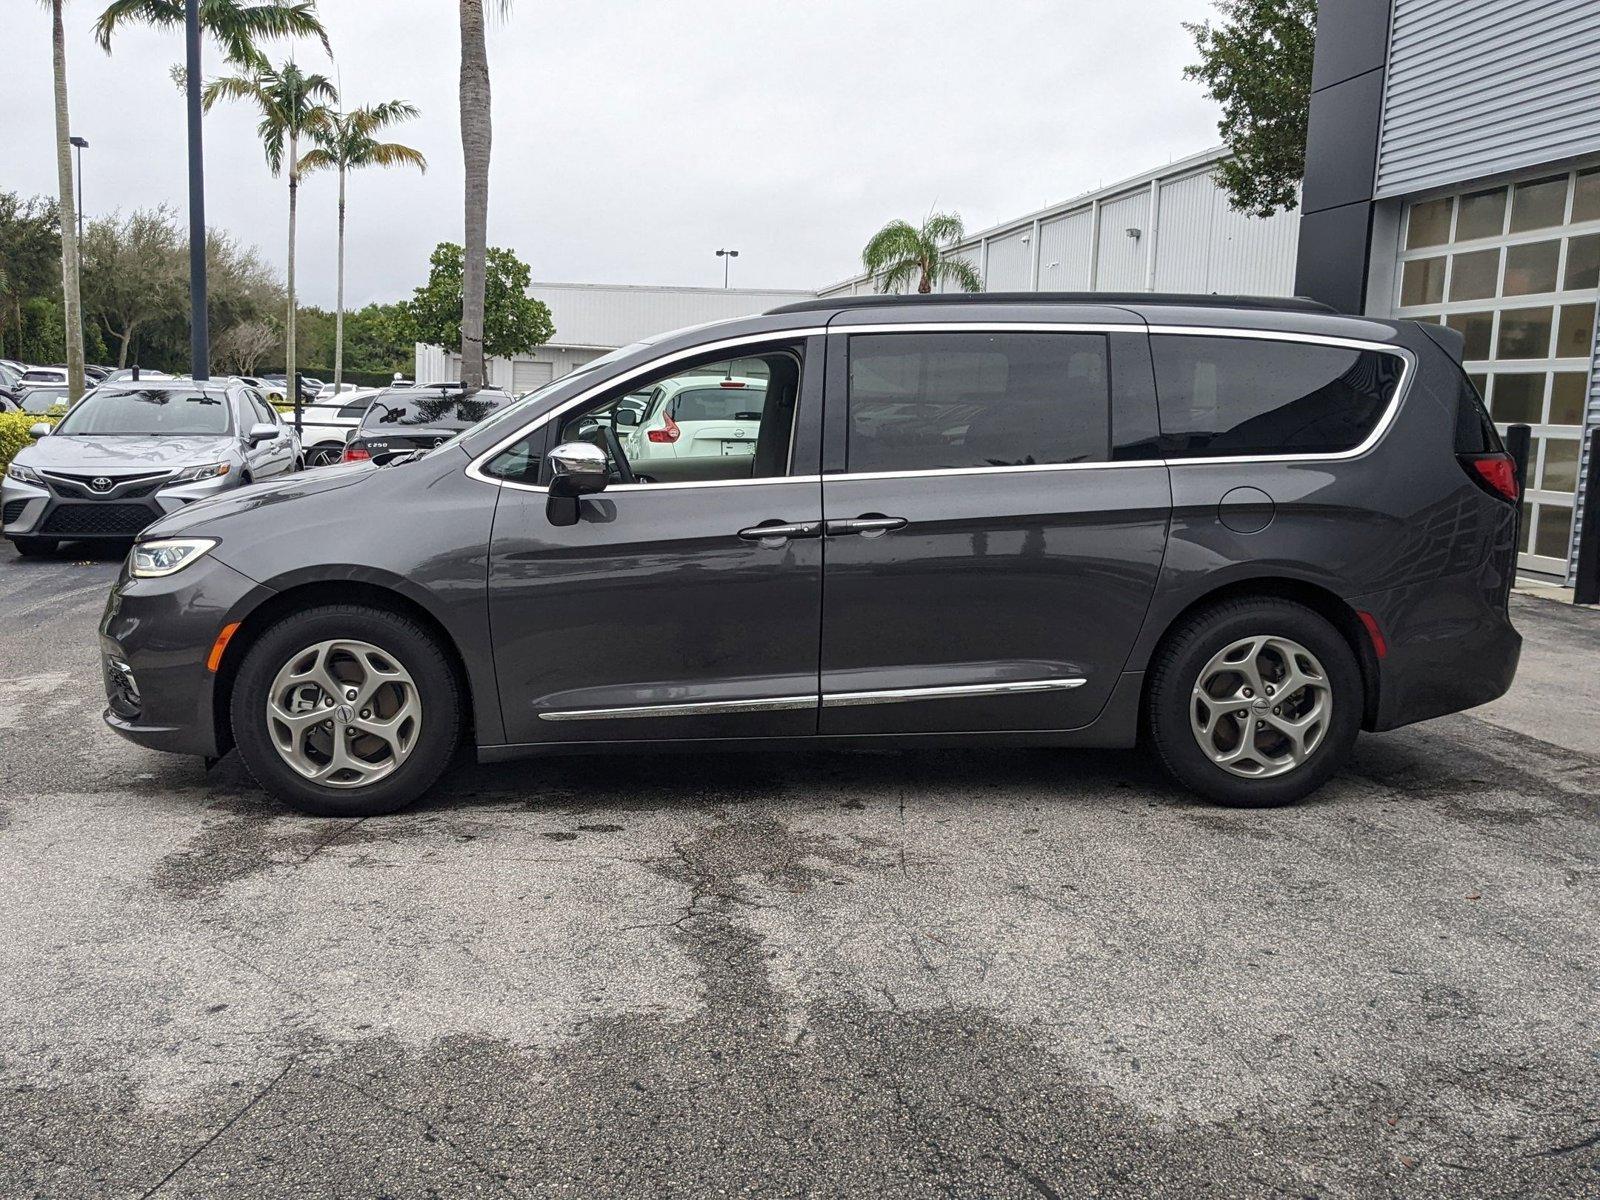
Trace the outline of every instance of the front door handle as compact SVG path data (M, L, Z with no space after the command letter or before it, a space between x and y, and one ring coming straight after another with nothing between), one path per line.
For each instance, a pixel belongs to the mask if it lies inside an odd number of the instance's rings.
M777 546L790 539L816 538L821 536L821 525L817 522L784 523L775 520L766 522L738 531L737 537L749 541L756 541L768 546Z
M910 522L904 517L890 517L877 514L868 514L854 519L842 520L830 520L825 523L825 532L827 536L838 536L857 534L868 538L881 536L885 533L903 528Z

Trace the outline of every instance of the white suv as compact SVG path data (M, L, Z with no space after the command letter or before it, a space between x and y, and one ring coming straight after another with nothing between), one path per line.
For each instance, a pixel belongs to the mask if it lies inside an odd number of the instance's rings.
M617 404L616 427L627 458L635 473L647 481L656 478L653 465L670 478L690 459L715 471L715 466L698 460L726 459L729 478L749 474L749 458L754 454L766 400L767 382L764 378L716 375L674 377Z

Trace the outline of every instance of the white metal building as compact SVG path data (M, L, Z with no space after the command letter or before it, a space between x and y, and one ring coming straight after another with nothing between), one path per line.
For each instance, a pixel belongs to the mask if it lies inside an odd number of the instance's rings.
M489 360L489 381L514 393L524 392L566 374L603 353L664 332L716 320L745 316L813 296L813 292L689 287L555 283L533 283L528 294L549 306L556 333L550 342L531 354ZM418 382L459 379L459 355L440 347L416 343L416 378Z
M1234 212L1211 176L1227 151L1218 147L1081 196L971 234L956 250L977 268L987 291L1152 291L1290 296L1293 290L1299 220L1297 213L1281 213L1263 220ZM872 279L862 274L821 289L821 296L868 294L874 290Z

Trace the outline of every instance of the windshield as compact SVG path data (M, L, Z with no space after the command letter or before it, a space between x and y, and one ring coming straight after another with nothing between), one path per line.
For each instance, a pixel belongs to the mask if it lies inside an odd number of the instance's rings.
M146 390L103 385L85 398L65 416L55 430L56 434L87 436L141 435L146 436L225 436L231 431L229 406L221 394L176 389Z
M722 385L706 388L690 388L680 391L671 402L670 413L679 422L748 420L760 421L765 401L765 386L734 385Z
M362 421L362 430L381 431L385 429L422 426L432 429L464 429L474 425L492 412L508 403L510 398L505 393L481 391L470 396L384 395L373 400Z

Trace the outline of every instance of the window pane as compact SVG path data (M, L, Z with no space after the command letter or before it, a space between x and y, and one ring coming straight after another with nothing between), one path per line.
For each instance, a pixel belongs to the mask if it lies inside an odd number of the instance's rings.
M1600 235L1590 235L1570 239L1564 285L1567 290L1592 289L1600 287Z
M1596 307L1594 303L1566 305L1561 308L1560 323L1555 356L1565 358L1591 358L1594 351Z
M1554 377L1550 412L1548 423L1555 425L1581 425L1588 392L1588 374L1583 372L1559 372Z
M1504 424L1517 423L1542 424L1545 378L1544 374L1497 374L1494 379L1491 411L1495 421Z
M1572 219L1573 223L1600 220L1600 167L1578 174Z
M1552 504L1540 504L1532 553L1565 561L1569 553L1573 508Z
M1414 249L1445 244L1449 239L1452 200L1449 198L1411 205L1407 237L1407 249Z
M1407 262L1404 267L1401 302L1403 306L1412 306L1441 303L1443 299L1446 260L1443 256Z
M1564 222L1568 178L1564 175L1516 186L1514 197L1510 231L1515 233L1556 226Z
M1493 328L1493 313L1453 313L1446 318L1446 326L1462 333L1465 339L1464 356L1465 361L1477 361L1488 360L1491 356L1491 343Z
M1168 441L1168 453L1178 457L1335 452L1358 446L1375 427L1397 383L1402 364L1396 356L1374 352L1235 338L1159 336L1152 338L1162 430Z
M1551 438L1544 441L1544 463L1540 486L1542 490L1576 493L1579 455L1579 442L1569 439Z
M1512 309L1501 312L1497 355L1498 359L1523 359L1548 357L1550 353L1550 338L1553 322L1553 309L1549 307Z
M1453 301L1495 298L1497 291L1501 251L1495 249L1455 255L1453 264L1449 297Z
M1465 196L1461 198L1455 238L1457 242L1474 239L1499 236L1503 233L1506 207L1506 190L1501 188Z
M1097 335L1030 333L919 333L855 336L850 339L848 469L853 472L948 469L1106 461L1109 435L1109 387L1105 338Z
M1511 246L1507 248L1504 294L1508 296L1551 292L1556 291L1560 241L1552 241Z

